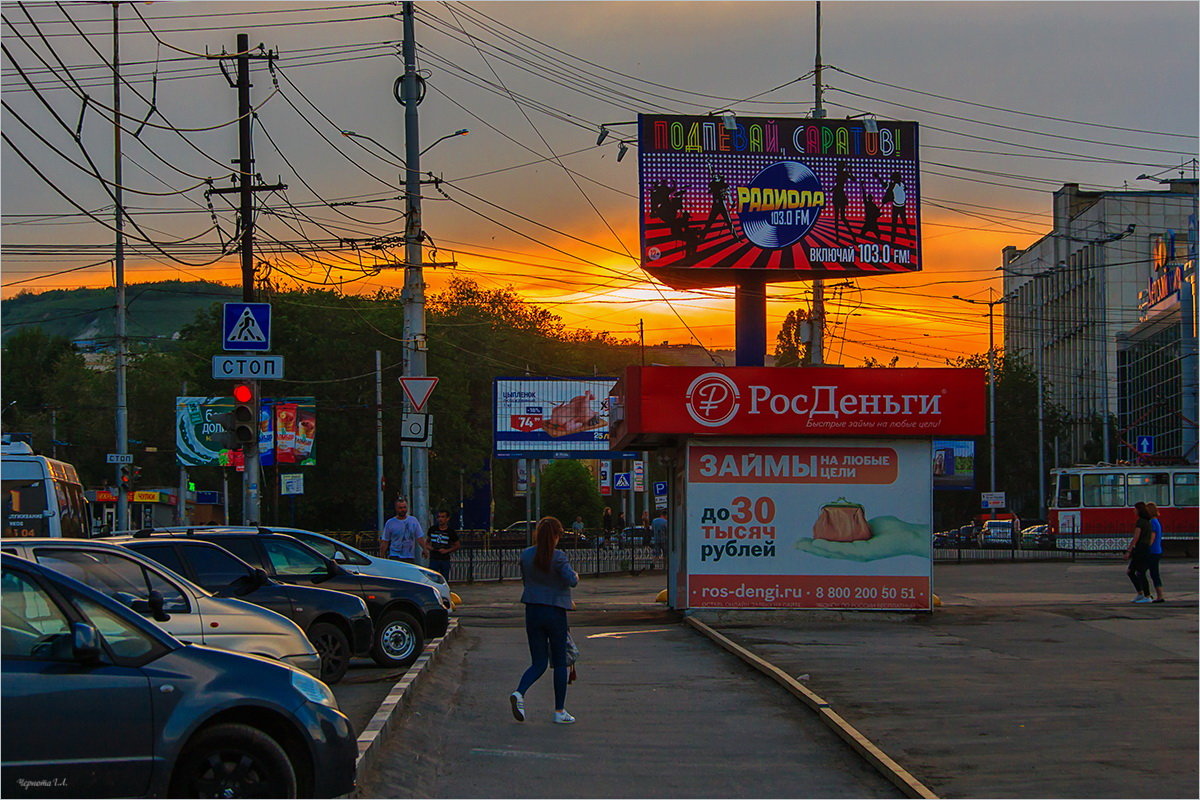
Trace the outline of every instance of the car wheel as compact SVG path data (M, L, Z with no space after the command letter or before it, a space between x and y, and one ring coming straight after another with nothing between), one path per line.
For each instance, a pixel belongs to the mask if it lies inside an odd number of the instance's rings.
M400 611L394 611L384 615L375 626L374 643L371 652L372 658L381 666L399 666L406 667L415 662L423 649L424 635L419 625L411 615Z
M178 760L171 780L170 793L172 797L197 798L296 798L297 788L295 774L288 756L276 741L258 729L242 724L220 724L199 732L187 746Z
M321 679L328 684L334 684L341 680L347 672L351 655L349 641L344 632L335 624L328 622L318 622L310 627L307 636L321 658Z

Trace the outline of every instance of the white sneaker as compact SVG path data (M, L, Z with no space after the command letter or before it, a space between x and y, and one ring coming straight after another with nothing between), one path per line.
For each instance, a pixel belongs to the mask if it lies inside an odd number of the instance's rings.
M576 720L570 713L565 710L560 711L555 711L553 715L553 722L557 724L573 724Z
M1147 596L1143 595L1137 599L1132 602L1137 603L1149 603L1153 602L1152 598Z
M517 721L525 721L524 697L519 691L514 691L510 696L510 701L512 713L514 717Z
M1141 602L1141 601L1144 596L1145 595L1137 594L1139 595L1135 595L1135 596L1131 602L1138 603L1136 602Z

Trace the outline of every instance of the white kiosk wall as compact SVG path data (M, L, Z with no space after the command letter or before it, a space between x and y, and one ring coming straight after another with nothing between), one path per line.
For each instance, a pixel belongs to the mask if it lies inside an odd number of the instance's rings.
M931 441L926 439L801 438L765 441L761 438L688 440L686 451L685 552L686 588L681 605L691 608L839 608L928 610L931 606L931 522L932 518Z

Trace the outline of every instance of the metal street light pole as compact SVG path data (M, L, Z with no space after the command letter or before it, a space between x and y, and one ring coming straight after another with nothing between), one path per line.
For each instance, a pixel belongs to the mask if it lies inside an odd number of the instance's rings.
M404 284L402 295L404 311L405 351L404 376L409 377L426 375L425 288L423 277L423 260L420 185L420 148L418 114L419 92L415 42L414 3L409 1L403 3L403 47L404 73L401 80L405 122L405 190L406 208ZM404 482L411 487L409 501L414 516L422 526L428 525L428 454L424 447L406 448L409 469Z
M996 305L1006 302L1009 297L1005 296L991 301L981 301L954 295L952 299L979 305L987 305L989 321L988 326L989 343L988 352L988 386L989 408L988 420L989 432L989 467L990 473L989 492L996 493L996 442L995 367L994 325L994 310ZM994 509L990 511L993 519L995 515Z

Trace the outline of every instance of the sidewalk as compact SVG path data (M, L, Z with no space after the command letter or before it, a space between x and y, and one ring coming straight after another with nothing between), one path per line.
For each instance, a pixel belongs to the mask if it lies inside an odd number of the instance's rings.
M466 601L459 611L462 630L418 692L374 772L360 777L363 797L541 798L898 797L897 791L811 715L792 706L771 683L681 624L677 615L652 602L662 576L587 580L576 594L581 610L572 615L572 631L582 651L578 681L569 688L566 706L579 720L570 727L551 723L553 703L551 674L544 675L527 694L527 721L518 723L511 715L508 697L528 662L519 584L455 587Z
M1119 561L1065 563L937 564L934 588L946 605L929 614L818 612L701 612L695 616L805 683L868 738L942 797L1196 797L1197 784L1197 572L1193 561L1166 561L1167 605L1134 605ZM505 699L526 663L517 583L458 585L464 630L417 699L389 747L388 767L365 779L366 796L497 797L662 797L895 796L896 790L874 774L828 731L823 741L812 711L690 629L653 599L666 580L661 573L583 580L571 622L584 654L567 705L581 721L571 729L549 724L549 675L529 693L530 720L522 725L510 720ZM826 784L837 773L853 776L853 785Z

